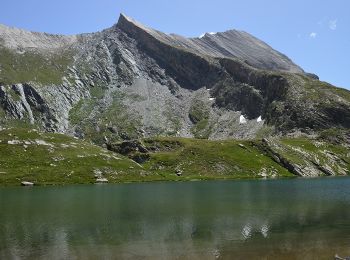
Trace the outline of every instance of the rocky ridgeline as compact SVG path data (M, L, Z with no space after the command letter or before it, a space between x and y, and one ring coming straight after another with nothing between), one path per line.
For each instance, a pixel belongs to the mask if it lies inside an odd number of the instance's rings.
M168 35L146 27L130 18L121 15L117 24L101 32L71 36L63 36L29 32L0 25L0 106L1 124L6 124L13 119L19 119L38 126L47 131L68 133L80 137L88 138L99 144L107 142L159 135L211 139L239 138L243 139L291 133L301 130L310 134L323 129L350 126L350 92L319 81L315 75L305 73L287 57L247 33L233 30L222 33L207 34L200 38L189 39L176 35Z

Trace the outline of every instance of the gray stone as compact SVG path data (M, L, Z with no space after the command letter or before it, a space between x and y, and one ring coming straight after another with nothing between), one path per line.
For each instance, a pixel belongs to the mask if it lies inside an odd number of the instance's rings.
M96 183L108 183L108 179L106 178L97 178L96 181Z
M23 181L21 183L22 186L34 186L34 183L33 182Z

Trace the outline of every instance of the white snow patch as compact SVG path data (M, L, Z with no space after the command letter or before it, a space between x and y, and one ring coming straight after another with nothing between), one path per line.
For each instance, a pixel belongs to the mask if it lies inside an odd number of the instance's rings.
M246 118L242 115L241 115L239 119L240 124L246 124L247 122Z
M199 38L203 38L204 36L208 34L211 35L215 35L218 33L214 32L206 32L208 33L204 33L199 36Z
M211 97L208 99L211 101L215 100L215 98Z
M262 117L260 115L257 119L257 122L261 122L262 121Z

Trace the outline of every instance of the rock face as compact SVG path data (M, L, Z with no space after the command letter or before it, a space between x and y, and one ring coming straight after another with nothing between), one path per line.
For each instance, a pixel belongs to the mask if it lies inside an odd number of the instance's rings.
M47 131L67 133L91 139L96 143L102 143L160 135L216 139L239 138L244 139L259 136L269 130L284 134L298 130L315 131L332 127L350 127L350 94L347 90L336 88L324 82L320 82L316 75L306 73L284 55L247 33L233 30L221 33L207 34L200 38L186 38L176 35L169 35L149 28L121 14L117 24L101 32L71 36L62 36L29 32L0 25L0 116L0 124L6 124L13 119L20 119L39 126Z
M284 55L273 49L265 43L251 35L243 31L231 30L225 32L213 33L207 33L201 37L197 38L187 38L174 34L168 35L147 27L128 17L122 14L119 19L118 26L119 28L136 38L142 41L147 38L152 37L159 41L176 48L180 48L199 55L221 58L237 58L256 68L271 70L275 70L299 73L303 73L303 70Z

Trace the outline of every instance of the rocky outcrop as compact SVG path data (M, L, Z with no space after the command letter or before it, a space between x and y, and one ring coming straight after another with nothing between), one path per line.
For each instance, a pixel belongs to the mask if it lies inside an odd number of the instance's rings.
M119 143L108 143L107 145L107 149L114 152L127 156L131 159L138 163L143 163L150 159L149 151L147 149L140 141L134 140L132 141L126 141Z
M301 145L295 145L287 144L282 141L275 139L276 140L263 139L261 144L259 144L260 149L267 155L271 157L275 161L292 173L298 176L305 177L326 176L343 175L347 175L349 172L347 168L349 163L338 155L327 149L327 144L322 142L314 141L305 139L301 141ZM315 148L311 150L303 148L304 144Z
M60 86L45 86L45 87L32 83L34 84L17 84L10 86L0 86L0 103L6 112L9 119L15 119L26 120L28 123L40 125L48 131L55 132L65 132L68 128L69 111L72 107L74 103L78 102L84 95L88 94L82 89L78 89L73 86L69 86L64 84Z

